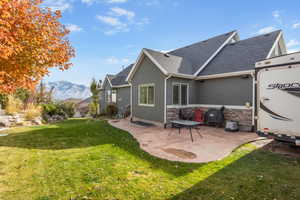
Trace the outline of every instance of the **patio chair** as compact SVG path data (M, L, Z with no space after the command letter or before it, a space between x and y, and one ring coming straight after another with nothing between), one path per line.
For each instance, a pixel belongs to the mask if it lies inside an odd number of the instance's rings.
M201 124L197 127L195 128L200 136L202 137L201 133L199 133L200 127L204 125L205 125L205 113L200 109L196 109L194 112L194 116L193 121L200 122Z
M204 124L204 120L205 122L204 118L204 114L202 110L200 109L196 109L194 113L194 120L192 121L200 122Z

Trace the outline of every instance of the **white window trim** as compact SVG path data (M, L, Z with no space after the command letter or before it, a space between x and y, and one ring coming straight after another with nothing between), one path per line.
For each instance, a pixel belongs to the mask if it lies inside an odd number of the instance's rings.
M141 106L150 107L154 107L155 105L155 84L153 83L149 83L151 84L139 84L138 87L138 105ZM140 88L143 87L150 87L148 86L153 86L154 90L154 95L153 104L144 104L140 103ZM148 91L147 93L147 100L148 98Z
M118 98L117 95L117 90L116 89L112 89L111 92L111 101L112 103L117 103L118 100L116 99ZM113 91L115 91L115 102L113 100Z
M112 103L112 91L110 90L105 90L105 102L108 103ZM110 95L107 94L108 91L110 91ZM110 97L108 100L109 95ZM108 101L109 100L111 101Z
M172 85L172 105L175 105L182 106L181 91L181 85L186 85L187 87L187 105L189 105L189 84L187 83L173 82ZM179 93L179 104L174 104L174 97L173 99L174 95L173 97L174 91L173 91L174 89L174 85L178 85L180 86Z

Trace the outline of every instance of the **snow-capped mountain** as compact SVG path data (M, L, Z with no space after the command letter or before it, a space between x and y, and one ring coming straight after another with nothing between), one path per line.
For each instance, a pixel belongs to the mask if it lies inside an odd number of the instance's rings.
M53 86L54 88L54 93L53 95L54 99L61 100L65 100L71 98L81 99L85 99L92 95L91 94L88 86L82 85L77 84L66 81L59 81L55 82L45 82L46 88L50 90Z

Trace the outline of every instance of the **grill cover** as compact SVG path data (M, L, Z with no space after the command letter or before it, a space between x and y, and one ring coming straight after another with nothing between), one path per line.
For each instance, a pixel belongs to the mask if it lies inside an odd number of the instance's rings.
M208 125L213 125L222 126L224 122L224 114L223 112L225 108L223 107L220 109L215 109L213 108L208 110L205 115L205 120Z

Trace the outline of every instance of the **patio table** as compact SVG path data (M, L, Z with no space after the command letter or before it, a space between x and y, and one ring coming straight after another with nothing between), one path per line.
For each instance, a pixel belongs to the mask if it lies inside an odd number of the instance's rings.
M170 122L172 126L172 128L178 128L179 132L180 135L181 129L181 128L185 128L189 129L189 131L191 138L192 142L194 141L193 138L192 133L192 129L196 129L198 134L199 134L200 137L203 137L197 128L199 125L203 125L203 123L194 121L186 120L174 120L170 121Z

